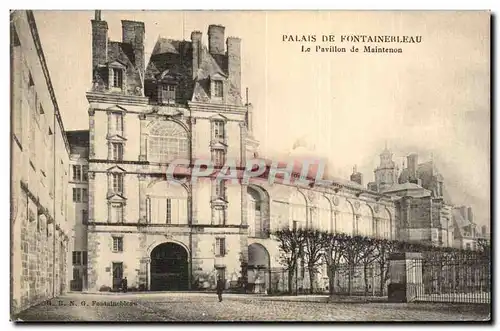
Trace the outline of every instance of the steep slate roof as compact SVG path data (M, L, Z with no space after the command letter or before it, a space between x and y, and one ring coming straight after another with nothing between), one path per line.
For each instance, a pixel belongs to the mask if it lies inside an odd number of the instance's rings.
M423 189L425 189L423 187L417 184L408 182L404 182L406 183L399 184L395 184L393 185L389 188L384 191L386 192L399 191L404 190Z
M390 193L396 194L399 196L407 196L422 197L426 197L431 195L430 191L415 183L406 182L399 184L395 184L387 189L382 191L381 193L386 194L392 194Z
M149 62L146 69L145 78L149 80L158 80L168 70L168 75L178 75L184 98L193 101L207 102L209 99L210 78L216 75L220 75L227 79L228 75L228 62L226 54L210 54L206 45L200 45L200 65L197 71L193 74L192 70L193 66L192 41L183 41L159 37L154 48ZM229 80L229 90L226 96L227 103L241 105L241 96L239 92L235 94L235 88Z

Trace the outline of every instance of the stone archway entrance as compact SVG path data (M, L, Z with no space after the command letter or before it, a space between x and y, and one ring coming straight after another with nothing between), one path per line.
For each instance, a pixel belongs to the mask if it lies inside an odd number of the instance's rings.
M252 293L263 293L269 290L271 284L270 261L270 257L268 251L262 244L254 243L248 246L248 270L247 274L248 280L248 291Z
M179 291L188 289L189 273L188 254L185 248L180 245L173 243L164 243L155 247L151 253L151 260L150 273L151 278L150 289L153 291Z

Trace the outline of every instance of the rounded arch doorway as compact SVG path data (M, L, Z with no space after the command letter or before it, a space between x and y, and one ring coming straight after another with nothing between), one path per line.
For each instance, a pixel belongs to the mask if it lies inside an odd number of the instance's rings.
M269 253L266 248L262 245L258 243L253 243L248 246L248 285L250 292L257 293L263 293L269 290L271 284L270 261L270 257Z
M167 243L162 243L154 248L151 253L151 263L150 268L151 278L150 289L153 291L179 291L188 289L189 272L188 257L188 253L185 248L178 244L169 242Z

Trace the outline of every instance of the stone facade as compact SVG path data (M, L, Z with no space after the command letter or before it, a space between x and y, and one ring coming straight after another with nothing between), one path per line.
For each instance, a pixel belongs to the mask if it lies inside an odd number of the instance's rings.
M11 174L11 284L12 315L31 306L59 295L68 290L68 253L71 249L69 239L72 225L67 213L67 192L69 156L69 145L65 135L57 104L45 61L32 11L16 11L11 14L11 56L12 82L11 115L12 119L11 148L12 169Z
M270 271L281 271L277 243L268 232L284 226L299 226L395 239L395 209L390 197L364 189L361 185L348 181L336 182L333 186L300 188L293 184L269 184L267 180L254 179L247 185L240 182L219 184L212 177L180 185L166 179L165 174L170 161L181 158L192 164L198 159L217 161L225 160L239 166L255 156L258 144L252 133L252 106L241 101L240 39L229 36L224 44L225 27L210 25L208 48L201 43L202 32L193 31L190 42L159 38L145 69L132 55L142 45L144 26L139 22L121 22L128 36L120 42L107 41L107 24L98 14L93 22L93 89L86 95L89 102L89 148L88 217L87 230L78 236L87 236L88 260L88 282L86 290L93 291L120 287L120 278L127 277L129 287L154 290L166 284L176 287L169 277L186 278L188 289L204 289L214 287L217 274L223 274L228 286L235 286L240 278L248 276L250 283L264 282L263 291L271 285ZM130 81L137 82L136 77L144 77L144 88L130 89ZM131 50L123 54L109 51L116 43L121 50ZM182 180L185 168L177 168L176 177ZM181 253L166 252L167 243ZM175 259L176 263L168 270L162 267L169 264ZM100 73L113 72L115 79ZM254 270L264 268L264 277ZM127 27L138 27L132 32ZM187 261L178 259L181 254Z
M70 283L70 290L75 291L81 290L86 287L87 263L87 237L86 233L87 229L88 211L88 163L89 141L88 130L82 131L71 131L67 132L67 138L70 144L69 176L68 189L69 198L71 202L68 212L68 217L74 221L73 226L73 241L71 259L68 264L72 275Z

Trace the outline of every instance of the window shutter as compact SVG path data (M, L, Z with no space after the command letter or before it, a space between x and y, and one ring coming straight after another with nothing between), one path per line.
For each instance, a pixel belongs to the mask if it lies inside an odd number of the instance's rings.
M167 200L165 199L157 199L157 209L157 216L159 223L164 224L166 223L167 219Z
M216 238L216 242L215 253L216 256L220 256L221 254L221 240L220 238Z
M114 70L111 68L110 67L108 71L109 73L108 88L109 88L113 87L114 77Z

